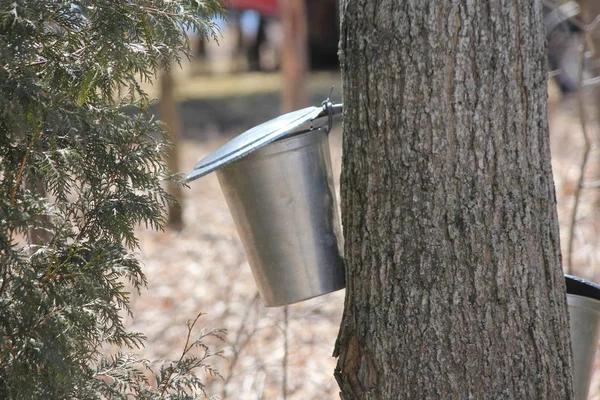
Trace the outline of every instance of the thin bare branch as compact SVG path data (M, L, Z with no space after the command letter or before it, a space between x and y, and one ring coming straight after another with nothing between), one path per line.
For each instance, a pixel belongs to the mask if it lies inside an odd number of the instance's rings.
M591 147L591 142L588 136L587 129L587 118L585 108L585 103L584 99L585 95L583 84L583 69L586 38L583 39L579 53L579 62L578 107L581 130L584 140L584 147L582 159L580 166L579 177L574 195L574 203L570 220L568 237L567 264L565 271L567 273L573 273L573 251L574 235L577 219L577 215L579 207L585 172Z
M233 354L227 375L224 381L223 387L221 395L222 399L226 399L227 395L227 386L233 376L233 371L237 364L241 352L246 346L257 331L256 326L249 332L243 340L241 339L243 331L252 309L259 299L259 295L257 291L249 304L244 313L243 317L235 334L235 340L232 346Z
M597 188L600 187L600 180L598 180L591 182L587 183L583 183L582 186L585 189Z
M288 367L288 355L289 351L288 346L289 336L288 332L289 322L289 307L285 306L283 310L283 319L284 333L283 337L284 341L284 353L282 361L282 396L283 400L287 400L287 383L288 373L287 375Z

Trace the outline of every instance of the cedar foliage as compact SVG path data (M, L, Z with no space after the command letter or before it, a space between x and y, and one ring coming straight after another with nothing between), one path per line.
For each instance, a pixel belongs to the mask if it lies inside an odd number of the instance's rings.
M167 142L160 124L146 112L149 100L138 83L153 80L157 71L190 56L186 29L214 37L217 28L209 21L222 11L219 0L96 0L78 1L0 0L0 399L191 399L204 390L201 380L192 373L196 367L214 373L205 360L214 355L201 340L220 331L203 332L197 342L189 338L180 361L155 364L121 352L107 359L99 352L106 344L130 349L143 345L144 335L124 330L121 313L130 311L126 280L138 293L145 283L144 273L132 253L139 244L133 229L139 224L159 230L165 221L165 206L173 201L161 186L164 180L174 179L163 163ZM189 350L200 346L200 351L190 355Z

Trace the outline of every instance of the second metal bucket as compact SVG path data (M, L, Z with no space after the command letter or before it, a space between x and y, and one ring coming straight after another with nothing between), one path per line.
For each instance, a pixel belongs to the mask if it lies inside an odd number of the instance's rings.
M574 378L575 400L587 400L598 342L600 338L600 286L577 277L565 275L567 287L567 298L570 321L570 333L573 353L574 369Z

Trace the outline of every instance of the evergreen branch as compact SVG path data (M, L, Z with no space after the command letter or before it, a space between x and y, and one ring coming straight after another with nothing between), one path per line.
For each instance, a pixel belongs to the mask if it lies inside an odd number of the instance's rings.
M187 394L204 388L201 380L190 372L196 368L218 375L204 360L214 354L188 334L183 355L179 362L163 369L156 388L137 378L132 363L116 360L123 368L93 370L106 343L129 348L142 346L145 336L125 330L122 311L132 314L126 280L138 291L147 283L139 261L130 252L139 242L134 228L140 224L160 230L165 222L165 206L173 201L161 184L169 178L164 161L164 137L159 126L146 112L149 101L139 82L151 81L172 56L176 61L190 54L185 28L200 31L204 36L215 27L209 20L220 6L219 0L210 0L190 6L187 1L143 0L133 3L110 0L52 1L24 1L0 0L0 178L0 250L2 266L0 293L0 398L21 399L39 398L156 399L170 392L182 399L192 397ZM31 229L51 233L52 239L35 243ZM190 357L193 346L205 349L203 357ZM124 88L128 96L117 101L113 95ZM107 381L93 373L106 372ZM33 183L43 182L44 193ZM40 219L41 214L52 218Z

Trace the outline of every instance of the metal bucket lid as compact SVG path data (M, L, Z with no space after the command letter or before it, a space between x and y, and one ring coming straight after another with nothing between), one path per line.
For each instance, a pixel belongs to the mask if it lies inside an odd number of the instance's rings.
M567 294L569 294L591 298L598 300L600 300L600 286L594 283L578 277L566 274L565 275L566 284L567 290Z
M192 181L241 158L258 149L274 141L284 137L302 125L312 120L326 116L331 116L341 111L341 105L334 106L329 102L324 102L323 106L319 107L309 107L288 113L254 127L237 136L196 164L193 169L186 177L186 182Z

